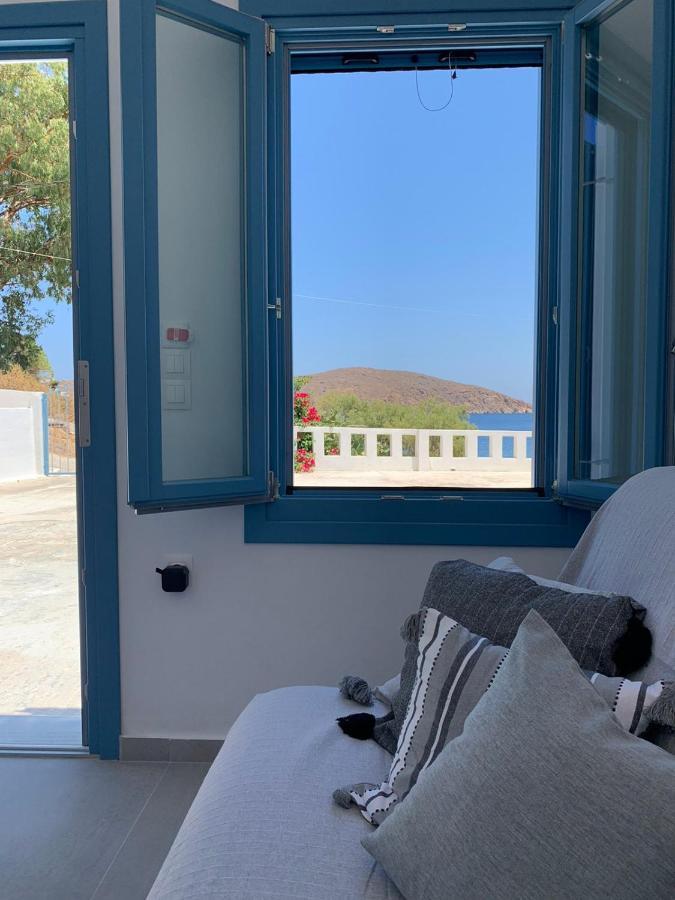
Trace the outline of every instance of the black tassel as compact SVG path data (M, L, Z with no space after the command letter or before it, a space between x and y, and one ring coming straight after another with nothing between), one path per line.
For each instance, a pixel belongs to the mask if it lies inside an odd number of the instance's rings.
M616 675L623 677L627 676L646 665L652 654L652 636L650 631L638 617L634 616L629 622L626 631L615 643L613 650L612 657L616 667Z
M343 732L350 737L360 740L367 740L372 738L376 721L376 717L368 713L356 713L347 716L338 718L336 721Z

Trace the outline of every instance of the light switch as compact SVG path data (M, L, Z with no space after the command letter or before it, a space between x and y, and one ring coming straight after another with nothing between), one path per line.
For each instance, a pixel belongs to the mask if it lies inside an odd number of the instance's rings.
M163 380L163 407L166 409L191 409L191 395L190 382L181 380Z
M162 372L163 376L190 377L190 351L183 349L161 349Z

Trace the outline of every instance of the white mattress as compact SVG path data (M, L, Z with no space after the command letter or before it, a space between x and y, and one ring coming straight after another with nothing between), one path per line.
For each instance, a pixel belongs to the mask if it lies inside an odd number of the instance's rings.
M335 687L293 687L256 696L236 722L193 803L149 896L153 900L191 900L195 898L232 898L292 900L361 900L400 900L401 894L360 844L360 838L372 828L355 809L344 810L333 803L332 790L352 782L384 780L392 758L373 741L357 741L344 736L335 723L336 717L365 709L341 698ZM380 716L385 708L379 704L371 711Z

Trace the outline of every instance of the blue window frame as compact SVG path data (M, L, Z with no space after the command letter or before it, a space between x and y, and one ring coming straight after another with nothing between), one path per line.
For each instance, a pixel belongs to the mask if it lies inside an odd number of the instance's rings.
M128 413L129 417L129 502L139 511L261 500L269 496L267 424L264 167L265 129L265 28L262 21L207 0L121 0L126 272Z
M560 61L560 28L554 25L513 25L501 21L498 35L487 23L449 40L447 24L424 25L402 36L378 33L361 38L361 47L393 50L402 44L400 64L409 59L410 39L418 46L466 46L466 40L479 47L488 66L496 53L507 53L511 62L543 61L541 185L539 218L543 225L539 259L538 359L536 477L536 490L395 490L293 490L291 432L290 316L287 309L270 331L272 470L278 474L278 496L273 503L246 509L245 534L247 541L328 543L510 544L560 546L574 545L587 521L587 514L561 505L553 493L556 387L554 358L556 338L552 315L556 301L556 270L549 257L557 234L557 187L558 145L550 126L560 115L557 85L550 75ZM315 20L315 30L295 29L296 20L271 21L276 30L276 51L269 63L269 147L270 295L281 298L284 309L291 294L287 239L289 218L287 176L288 160L288 93L290 72L300 65L303 71L332 68L331 58L321 46L330 42L331 48L359 47L350 19L343 29L322 27Z
M610 15L626 1L515 0L495 10L492 0L464 0L465 13L448 16L443 3L430 0L413 14L403 0L389 4L385 23L378 6L344 0L241 0L239 14L207 0L172 0L164 2L122 0L123 81L129 404L130 502L141 511L230 502L247 503L244 534L248 542L486 544L573 546L589 519L584 506L596 506L614 490L618 481L579 478L578 463L592 417L583 413L584 389L590 372L583 353L580 310L588 311L579 276L585 248L581 240L581 129L584 29L595 17ZM290 476L292 459L289 275L288 252L288 101L291 66L301 53L306 67L326 67L326 48L382 48L467 45L467 40L483 52L538 53L543 57L542 128L539 223L536 440L526 446L536 472L535 490L439 491L418 489L396 493L362 489L293 490ZM158 237L157 106L155 19L156 10L218 33L228 31L246 43L248 96L246 150L253 173L247 168L247 326L242 381L249 478L189 478L171 481L163 477L161 353ZM665 462L666 320L672 125L671 96L673 13L668 0L653 0L655 21L649 180L648 269L645 307L644 440L643 467Z
M611 495L620 482L634 472L669 462L667 433L672 427L672 412L667 411L665 397L668 374L668 345L669 249L672 244L672 133L673 7L669 0L623 0L610 3L586 0L567 15L563 70L564 98L561 234L560 375L558 493L568 501L597 506ZM598 300L610 307L609 313L627 320L629 311L621 309L621 287L602 288L611 278L634 281L623 304L632 308L641 303L639 320L623 323L624 337L616 337L608 364L601 359L614 325L597 315ZM597 46L604 23L610 23L614 33L621 32L620 16L627 16L623 31L635 40L631 14L639 17L649 58L631 60L631 46L613 47L605 41L600 51ZM634 223L642 216L642 234L610 231L606 223L612 216L610 202L624 215L615 218ZM617 435L610 435L610 454L598 428L609 425L618 412ZM644 195L638 208L636 198L621 195L621 184ZM630 365L635 371L631 378L624 375ZM599 216L605 217L598 236ZM617 64L626 68L622 79ZM612 460L613 452L625 459ZM630 84L625 90L612 86ZM602 241L596 254L595 241Z

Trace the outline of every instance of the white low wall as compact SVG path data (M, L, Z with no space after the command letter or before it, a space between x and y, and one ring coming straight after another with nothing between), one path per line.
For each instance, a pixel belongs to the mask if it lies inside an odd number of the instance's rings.
M45 425L44 393L1 389L0 394L0 482L39 477L45 473L46 466L44 429Z
M294 428L296 445L298 434L312 434L316 471L449 471L484 471L507 472L532 470L532 459L528 455L528 438L532 438L532 432L518 431L451 430L371 428L299 427ZM365 440L365 455L352 455L352 436L363 436ZM325 453L324 439L326 435L336 436L339 443L339 453ZM389 455L378 455L378 440L387 437ZM479 455L479 447L487 448L487 455Z

